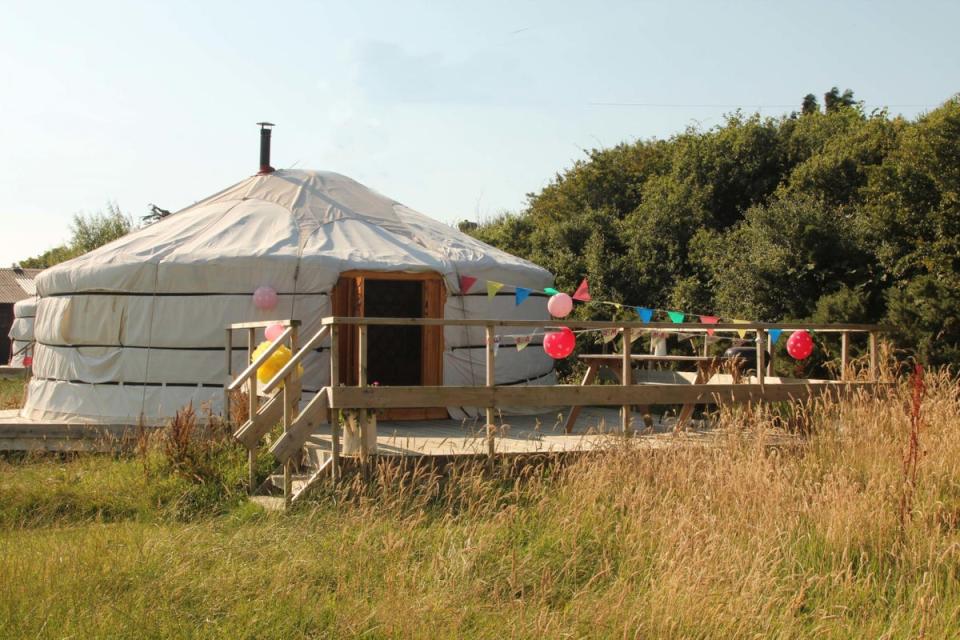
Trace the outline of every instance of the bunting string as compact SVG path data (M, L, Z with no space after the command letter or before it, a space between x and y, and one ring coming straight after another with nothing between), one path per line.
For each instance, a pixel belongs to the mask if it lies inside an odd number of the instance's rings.
M590 294L588 281L585 277L570 298L585 304L599 304L612 306L622 310L632 310L643 323L651 323L657 315L666 316L672 323L681 324L695 318L699 323L708 325L717 324L722 321L721 316L711 313L687 312L676 310L626 304L612 301L594 300ZM528 299L534 289L486 279L486 290L488 297L492 299L505 287L514 289L515 306L518 306ZM460 293L465 296L480 279L472 276L460 276ZM774 344L778 341L782 333L782 329L768 329L767 333ZM546 287L539 291L552 296L563 292L551 287ZM726 318L731 324L749 324L750 321L737 318ZM746 337L748 329L734 331L742 340ZM605 343L613 340L616 336L604 333L602 337ZM585 329L573 333L583 333L595 331L607 332L611 330L593 329ZM708 328L705 333L709 336L714 336L717 330ZM683 337L693 337L698 334L691 334ZM518 337L508 335L504 337ZM526 341L524 347L530 342Z

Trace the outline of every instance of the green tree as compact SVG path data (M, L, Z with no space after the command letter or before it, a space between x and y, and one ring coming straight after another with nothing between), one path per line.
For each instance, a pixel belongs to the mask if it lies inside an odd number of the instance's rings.
M538 193L530 194L523 212L504 215L471 231L474 235L547 267L556 274L558 287L571 290L586 275L598 299L766 320L889 321L899 325L901 344L935 363L956 362L960 354L960 104L956 98L912 122L880 110L867 115L850 90L832 89L824 96L825 110L818 110L814 96L805 97L802 117L764 118L732 113L722 125L706 130L691 128L663 141L645 140L590 152ZM611 306L578 306L578 314L608 317Z
M833 112L844 107L849 107L855 105L853 90L847 89L841 94L837 86L833 86L830 91L824 94L824 105L827 113Z
M749 208L744 220L725 232L699 233L693 244L695 258L710 277L708 285L713 292L717 310L726 317L739 317L770 321L810 318L818 308L821 298L851 287L863 287L870 282L869 257L864 249L849 215L842 215L825 203L807 195L798 195ZM824 321L844 321L846 317L829 317ZM870 303L868 292L860 303L865 305Z
M81 255L119 238L130 232L135 227L132 218L122 212L115 203L108 203L105 211L88 214L76 213L70 225L71 238L67 244L55 247L39 255L22 260L19 265L26 268L46 268Z

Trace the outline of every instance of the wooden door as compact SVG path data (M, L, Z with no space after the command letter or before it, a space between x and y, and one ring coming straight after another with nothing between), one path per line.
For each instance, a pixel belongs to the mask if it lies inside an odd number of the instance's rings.
M442 318L445 301L445 288L441 275L434 273L419 273L352 271L342 273L332 295L334 316L361 317L411 317ZM368 381L394 385L441 386L443 378L443 326L430 327L368 327ZM347 385L357 385L359 364L357 344L358 329L354 326L343 326L340 333L340 379ZM392 409L384 412L384 419L407 420L446 418L448 413L442 406L441 407ZM418 332L408 335L411 330Z

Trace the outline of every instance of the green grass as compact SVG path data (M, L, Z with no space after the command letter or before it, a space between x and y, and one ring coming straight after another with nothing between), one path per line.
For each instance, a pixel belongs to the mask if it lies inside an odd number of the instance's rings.
M0 377L0 410L19 408L23 396L24 380L17 378L4 378Z
M196 509L182 509L198 489L155 450L146 457L7 458L0 466L0 637L196 637L200 638L403 637L730 637L943 638L960 636L960 418L956 380L933 376L923 408L922 457L911 503L901 526L902 456L909 426L907 388L879 401L864 397L813 406L810 420L817 432L799 451L764 447L774 417L766 412L731 411L721 418L725 436L718 447L649 451L630 446L562 466L529 467L489 479L481 466L461 465L445 476L388 466L369 489L351 481L337 491L325 488L312 502L290 514L267 514L235 497L233 467L243 464L226 443L209 455L221 465L204 477L209 495Z

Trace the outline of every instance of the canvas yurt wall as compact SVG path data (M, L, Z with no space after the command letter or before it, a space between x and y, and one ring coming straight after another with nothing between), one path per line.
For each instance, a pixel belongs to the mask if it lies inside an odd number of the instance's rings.
M462 296L459 277L465 275L535 289L551 286L552 275L540 267L486 245L442 223L418 213L337 173L289 170L254 176L194 205L83 256L44 271L37 279L34 374L22 415L36 419L70 419L103 422L159 421L189 403L219 412L225 375L224 330L229 323L294 317L302 322L301 337L317 331L319 319L332 314L331 290L346 271L439 273L446 291L445 318L546 319L546 298L535 296L518 306L509 287L490 300L482 286ZM445 327L442 380L444 384L484 384L484 337L482 328ZM495 365L498 383L553 383L552 362L540 348L517 349L500 349ZM304 387L308 393L324 386L330 373L326 347L313 353L306 361ZM269 312L256 309L252 292L265 285L279 293L279 304ZM244 366L246 346L238 335L233 350L234 371ZM449 408L453 416L473 412L467 408Z
M24 359L28 356L32 357L32 351L31 344L34 339L34 321L37 302L36 298L27 298L13 305L14 319L8 336L12 341L12 357L10 361L11 366L23 367L25 363Z

